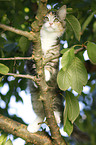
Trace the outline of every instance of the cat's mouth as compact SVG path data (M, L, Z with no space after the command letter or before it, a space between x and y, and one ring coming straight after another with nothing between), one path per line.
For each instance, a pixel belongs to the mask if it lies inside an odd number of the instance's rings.
M50 25L48 28L50 30L55 30L55 28L54 27Z
M45 30L51 32L53 32L57 30L51 25L47 26L45 26Z

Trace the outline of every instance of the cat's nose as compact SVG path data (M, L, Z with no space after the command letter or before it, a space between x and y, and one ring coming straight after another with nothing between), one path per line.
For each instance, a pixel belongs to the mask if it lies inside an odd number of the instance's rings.
M49 22L50 26L54 24L50 22L50 24Z

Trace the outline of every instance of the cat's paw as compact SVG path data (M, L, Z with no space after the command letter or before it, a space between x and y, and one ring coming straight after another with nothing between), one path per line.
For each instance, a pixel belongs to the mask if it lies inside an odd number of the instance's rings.
M57 124L60 124L61 121L60 116L60 112L56 111L54 111L54 114Z
M33 133L37 132L40 128L42 121L43 123L43 118L37 117L34 121L33 123L28 125L27 130L32 133Z
M35 122L33 123L28 125L27 130L32 133L34 133L38 131L41 125L39 125Z
M50 71L46 69L45 70L45 78L46 82L50 80L51 76Z

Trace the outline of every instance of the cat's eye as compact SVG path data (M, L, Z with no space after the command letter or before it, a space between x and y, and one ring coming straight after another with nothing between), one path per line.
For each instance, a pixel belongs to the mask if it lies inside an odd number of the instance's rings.
M56 19L55 17L54 22L58 22L59 21L57 17Z
M46 16L44 19L45 22L50 20L49 19L47 16Z

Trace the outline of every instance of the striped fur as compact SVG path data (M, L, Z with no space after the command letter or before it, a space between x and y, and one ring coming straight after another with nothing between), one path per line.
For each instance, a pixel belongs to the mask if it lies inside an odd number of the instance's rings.
M40 31L41 42L41 46L44 59L48 59L49 58L57 55L58 54L59 54L60 45L58 39L61 37L65 30L64 25L65 23L63 19L61 22L59 11L57 11L57 15L55 15L51 12L47 14L44 20L44 23ZM56 79L58 71L59 65L59 58L55 58L57 59L52 60L45 65L44 68L45 76L45 80L49 86L54 86L54 88L52 91L53 103L53 107L54 113L57 123L59 123L61 122L61 118L63 110L63 103L62 98L59 94L59 90L57 86ZM28 126L28 130L31 132L37 132L40 127L41 126L37 124L40 122L42 122L45 116L42 101L41 102L39 98L40 96L39 88L35 83L30 80L29 79L28 85L30 89L30 92L32 96L32 104L34 112L37 114L37 118L36 119L33 123ZM30 67L33 62L27 61L27 72L30 74L32 74L32 70ZM64 11L64 15L66 16L65 12L65 8Z

